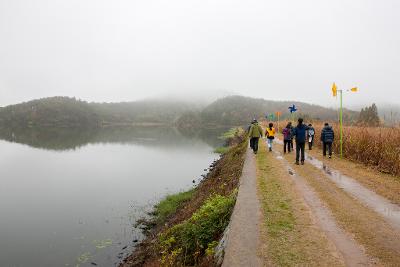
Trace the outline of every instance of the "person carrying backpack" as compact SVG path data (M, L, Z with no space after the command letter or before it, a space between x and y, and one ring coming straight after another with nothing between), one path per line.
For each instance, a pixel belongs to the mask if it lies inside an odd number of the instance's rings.
M308 125L307 136L308 140L309 150L312 150L312 148L314 141L315 134L315 130L312 126L312 124L310 124Z
M273 123L269 123L269 127L266 130L265 135L267 139L267 143L269 148L270 153L272 151L273 141L275 138L275 128L273 127Z
M296 160L295 164L299 166L300 153L301 155L301 164L304 165L305 157L305 153L304 148L305 150L306 134L307 129L308 131L308 126L304 125L302 117L298 119L298 124L293 130L293 135L295 136L296 140Z
M289 153L290 153L292 149L292 138L293 140L292 131L292 124L293 123L289 122L286 127L282 131L284 139L284 152L285 154L287 150L288 152Z
M326 149L327 150L328 148L329 158L332 158L332 146L334 139L334 132L331 126L327 123L325 123L325 125L321 133L321 140L323 144L323 156L325 157L327 153Z
M254 119L250 128L249 133L250 142L250 146L253 150L253 151L256 155L258 151L258 146L259 138L263 136L263 131L261 127L258 123L256 119Z

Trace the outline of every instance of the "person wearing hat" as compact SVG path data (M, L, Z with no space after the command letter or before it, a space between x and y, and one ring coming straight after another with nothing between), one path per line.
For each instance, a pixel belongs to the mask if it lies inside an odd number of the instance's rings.
M263 136L263 131L261 127L256 119L254 119L251 126L249 130L250 146L253 150L253 151L256 155L258 151L258 146L259 138Z

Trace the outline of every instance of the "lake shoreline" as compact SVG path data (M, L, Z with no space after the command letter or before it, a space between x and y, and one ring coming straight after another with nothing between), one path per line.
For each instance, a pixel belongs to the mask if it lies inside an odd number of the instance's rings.
M157 264L167 259L172 260L178 263L179 259L173 259L166 255L171 253L161 251L160 244L160 236L164 236L170 234L171 230L191 220L194 213L198 213L201 209L205 202L217 195L235 198L244 162L244 157L247 146L247 139L244 133L239 136L234 136L227 139L227 143L230 149L217 160L212 163L207 170L209 171L200 182L193 190L194 191L189 199L185 199L177 204L176 210L170 214L163 220L158 220L155 212L150 219L141 222L147 237L138 244L132 254L123 260L119 267L143 266ZM195 261L211 266L216 265L213 255L210 251L214 252L215 245L211 250L197 257ZM213 245L217 244L225 228L217 233L218 239L214 240ZM227 222L228 223L232 210L230 210ZM173 198L183 192L170 196ZM157 210L157 204L154 209Z

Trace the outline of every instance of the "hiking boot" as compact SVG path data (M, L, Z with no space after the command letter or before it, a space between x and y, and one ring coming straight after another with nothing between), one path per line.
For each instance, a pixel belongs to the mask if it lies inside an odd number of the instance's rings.
M269 148L269 151L272 152L272 148Z
M301 165L304 165L304 161L301 161Z
M329 158L330 159L333 157L330 155Z
M298 161L295 162L296 165L300 165Z

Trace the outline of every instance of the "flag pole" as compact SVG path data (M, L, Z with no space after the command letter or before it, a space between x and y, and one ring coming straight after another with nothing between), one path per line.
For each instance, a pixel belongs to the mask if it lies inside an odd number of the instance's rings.
M342 98L343 93L342 90L339 90L340 94L340 157L343 158L343 96Z

